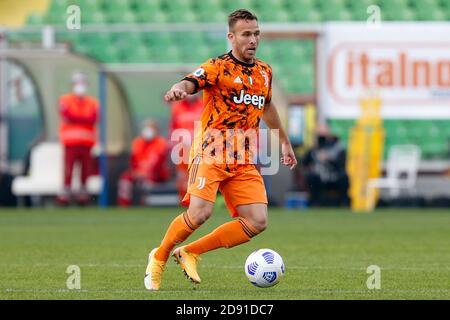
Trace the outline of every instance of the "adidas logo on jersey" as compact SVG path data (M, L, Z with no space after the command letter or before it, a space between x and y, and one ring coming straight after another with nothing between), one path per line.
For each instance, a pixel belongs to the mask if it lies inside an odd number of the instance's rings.
M234 83L242 83L242 81L240 77L238 76L237 76L234 81Z
M251 104L261 110L265 103L265 97L256 95L245 94L244 90L242 90L241 89L239 99L236 95L233 99L234 103L239 104L243 103L247 105Z

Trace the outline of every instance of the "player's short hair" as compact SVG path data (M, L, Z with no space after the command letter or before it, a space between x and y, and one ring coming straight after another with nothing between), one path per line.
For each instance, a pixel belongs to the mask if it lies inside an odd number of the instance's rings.
M242 20L254 20L258 21L258 20L257 16L253 13L246 9L239 9L229 14L228 19L228 26L230 31L232 30L237 21Z

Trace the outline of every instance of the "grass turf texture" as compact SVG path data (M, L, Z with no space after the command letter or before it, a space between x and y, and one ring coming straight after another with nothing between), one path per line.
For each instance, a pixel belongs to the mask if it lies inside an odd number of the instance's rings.
M143 286L143 275L146 265L148 252L159 243L169 223L182 210L148 208L124 210L115 209L107 210L87 208L83 209L15 210L0 209L0 299L225 299L450 299L450 213L446 210L381 210L371 214L358 214L343 210L321 210L291 211L270 208L269 229L248 243L228 250L220 249L203 255L199 270L203 282L198 286L191 285L171 257L164 274L161 292L147 292ZM286 275L279 285L267 289L256 288L247 281L243 268L247 256L257 248L271 248L282 254L286 267ZM217 209L213 215L188 241L199 238L230 218L222 209ZM378 265L381 269L381 290L367 290L366 283L368 276L366 270L369 265ZM81 290L68 290L66 269L70 265L78 265L81 270Z

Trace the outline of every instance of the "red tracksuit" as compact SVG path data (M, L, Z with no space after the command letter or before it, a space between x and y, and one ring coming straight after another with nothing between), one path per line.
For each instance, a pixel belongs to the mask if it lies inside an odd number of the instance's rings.
M61 97L59 102L60 106L61 123L60 130L60 138L61 142L64 146L64 188L69 189L71 185L72 174L74 165L77 161L81 166L81 185L84 188L92 166L91 149L96 144L96 131L95 127L98 116L98 103L96 99L88 96L80 97L73 94L68 94Z
M167 164L168 158L168 144L163 137L158 136L147 142L143 137L138 137L133 141L131 153L130 166L120 177L118 187L118 204L125 207L131 205L133 192L133 185L140 179L147 182L154 183L163 182L169 179L170 172Z

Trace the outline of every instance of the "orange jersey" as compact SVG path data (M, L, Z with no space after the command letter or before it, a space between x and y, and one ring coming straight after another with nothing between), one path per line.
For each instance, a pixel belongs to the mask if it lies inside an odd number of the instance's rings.
M194 156L200 153L227 159L227 164L230 158L240 161L244 156L246 164L251 162L252 155L248 148L248 140L239 141L243 136L228 139L230 130L240 130L247 132L258 132L259 124L265 105L271 101L272 91L272 70L269 65L258 59L252 64L241 62L234 57L231 52L209 60L203 64L195 71L183 79L193 82L195 86L195 92L204 89L203 101L205 106L201 118L201 130L197 130L194 144L191 150L191 163ZM240 148L242 142L245 146L245 152L243 157ZM231 165L223 165L229 170L235 163ZM217 134L222 134L225 138L219 139Z

